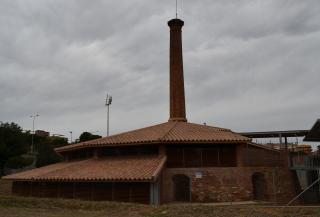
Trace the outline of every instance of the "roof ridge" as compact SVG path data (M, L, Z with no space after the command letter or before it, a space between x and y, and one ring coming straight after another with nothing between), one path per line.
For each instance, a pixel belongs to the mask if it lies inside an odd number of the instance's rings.
M124 135L130 133L136 132L141 130L150 129L150 128L160 126L168 123L169 122L165 122L161 123L149 126L136 129L127 131L125 132L119 133L112 135L104 137L99 138L97 139L86 141L68 145L55 148L53 149L56 151L58 151L66 149L80 146L84 146L86 147L88 145L93 144L98 141L103 141L108 138L111 138ZM162 138L158 139L161 140L161 139Z
M231 129L219 127L210 125L204 125L196 123L189 123L192 124L202 126L210 128L212 128L223 131L228 132L228 131L232 132Z
M108 137L104 137L98 140L93 140L83 143L74 144L55 149L58 153L91 147L117 146L150 144L160 144L176 142L227 142L246 142L250 141L250 139L228 129L194 123L186 122L172 121L168 121L163 123L130 131L118 134Z
M179 122L175 122L173 126L165 133L164 134L164 135L159 138L159 141L163 141L164 139L172 130L178 123Z
M161 159L160 163L157 168L152 175L152 179L156 179L159 174L161 171L163 167L166 162L167 158L168 157L165 156L161 157Z

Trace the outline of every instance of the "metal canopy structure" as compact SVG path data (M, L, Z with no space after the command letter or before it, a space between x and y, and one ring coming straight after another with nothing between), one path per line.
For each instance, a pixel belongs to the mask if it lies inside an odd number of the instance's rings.
M292 137L304 137L303 141L314 142L320 142L320 119L317 119L317 120L313 126L310 130L293 130L275 131L255 132L242 132L238 134L251 138L279 138L279 141L281 145L282 143L282 138L286 139L285 140L285 148L287 148L287 138Z
M309 132L309 130L290 130L286 131L274 131L256 132L245 132L239 133L242 135L251 138L273 138L281 136L282 137L301 137L306 136Z

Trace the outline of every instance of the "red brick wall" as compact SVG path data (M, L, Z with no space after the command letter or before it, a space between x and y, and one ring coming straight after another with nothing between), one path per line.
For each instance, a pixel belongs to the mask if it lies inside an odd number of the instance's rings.
M266 149L250 145L249 146L243 145L245 146L240 146L244 149L242 150L243 160L243 164L244 166L255 167L268 167L283 166L283 164L282 160L280 156L280 152L279 151Z
M266 184L265 195L266 201L277 201L277 203L286 203L296 195L294 181L291 171L286 168L254 167L242 167L222 168L217 167L215 168L166 168L163 173L162 188L163 192L162 197L163 202L165 203L174 201L174 194L172 177L177 174L185 174L191 179L191 202L218 202L241 201L248 201L253 199L252 175L256 172L264 173ZM197 171L202 171L203 176L200 180L194 176Z

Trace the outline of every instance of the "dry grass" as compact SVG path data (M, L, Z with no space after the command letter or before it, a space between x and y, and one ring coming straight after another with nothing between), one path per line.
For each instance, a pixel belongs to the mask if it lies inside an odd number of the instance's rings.
M8 196L0 196L0 217L86 217L179 217L207 217L211 216L220 217L233 217L237 216L244 217L278 217L282 216L291 217L313 217L320 216L320 208L311 207L307 208L292 207L284 209L280 207L271 207L252 205L220 206L185 204L166 205L156 207L145 205L141 205L126 203L104 202L91 202L75 200L28 198Z

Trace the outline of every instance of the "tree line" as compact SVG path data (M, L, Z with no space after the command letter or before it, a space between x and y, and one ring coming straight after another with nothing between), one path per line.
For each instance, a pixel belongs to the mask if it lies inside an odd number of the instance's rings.
M32 135L30 131L24 132L22 128L18 124L14 123L2 123L1 121L0 126L0 177L4 175L6 170L15 170L27 167L31 168L44 166L62 161L62 158L54 150L55 148L67 145L68 143L68 139L63 137L53 136L43 136L34 134L34 139L33 137L34 145L34 152L30 154ZM77 140L77 142L81 142L99 138L102 136L92 134L88 132L83 132Z

